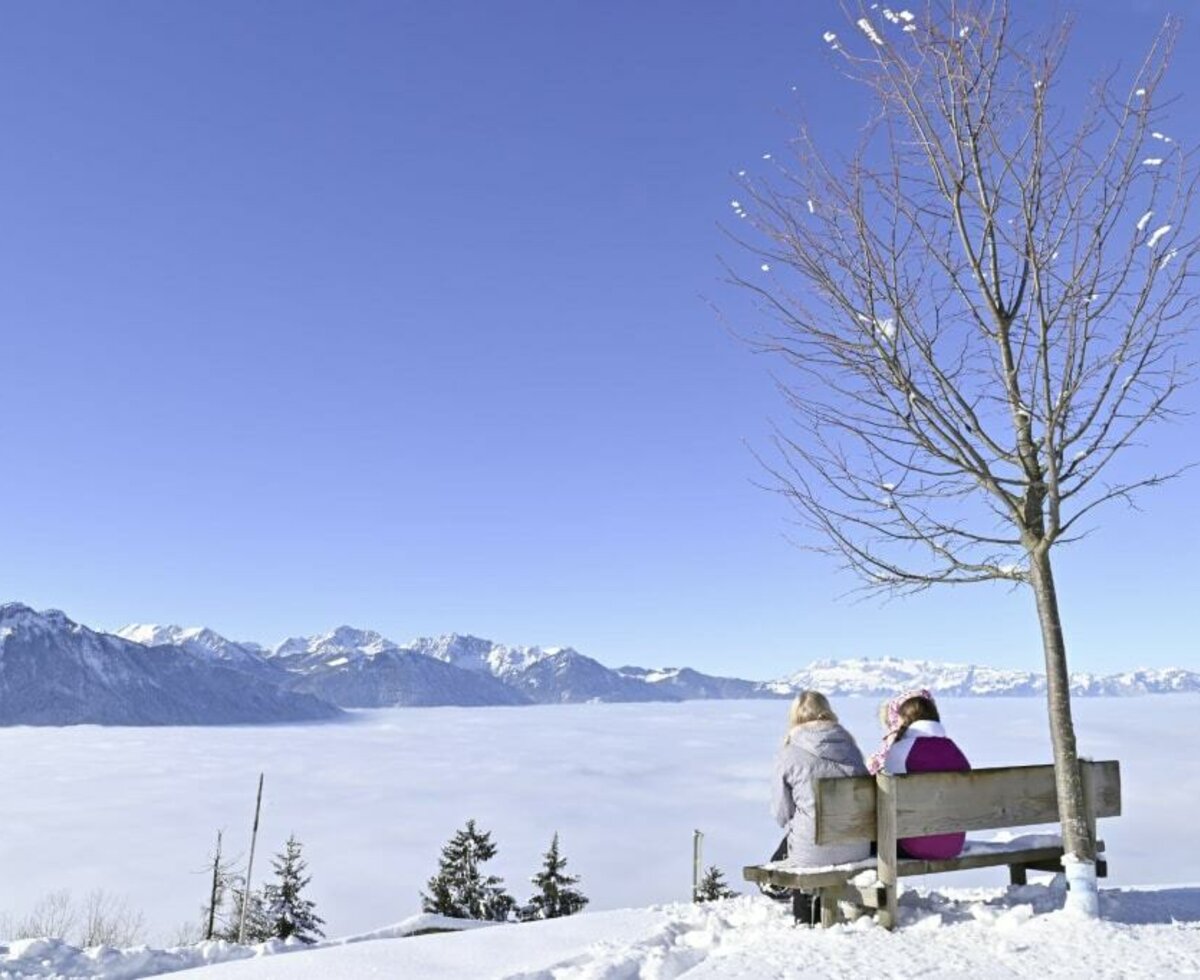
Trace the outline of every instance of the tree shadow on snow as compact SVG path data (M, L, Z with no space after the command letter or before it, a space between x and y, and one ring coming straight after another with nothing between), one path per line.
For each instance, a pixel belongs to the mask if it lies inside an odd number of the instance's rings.
M1065 896L1063 881L1060 875L1050 882L1008 887L1003 893L987 895L966 890L944 893L918 888L906 889L899 897L901 923L911 926L934 914L947 924L994 920L1015 915L1020 918L1054 912L1062 909ZM1101 918L1105 921L1131 925L1151 924L1200 923L1200 886L1179 886L1158 888L1101 889Z
M1106 889L1102 891L1102 917L1107 920L1127 924L1163 924L1200 922L1200 887L1185 887L1181 886L1158 889Z

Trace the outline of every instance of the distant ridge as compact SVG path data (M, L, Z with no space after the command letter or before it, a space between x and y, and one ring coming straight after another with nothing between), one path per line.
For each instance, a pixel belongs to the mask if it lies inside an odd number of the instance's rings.
M496 704L785 698L809 687L834 696L882 697L918 685L949 697L1045 695L1045 678L1041 673L976 665L888 657L817 661L783 678L764 682L705 674L688 667L649 668L630 665L611 669L569 647L510 646L478 637L455 633L399 644L373 631L344 626L323 634L288 639L271 649L252 643L239 645L251 651L262 651L265 659L310 679L299 688L319 693L344 707L393 704L479 704L478 695L455 690L450 682L469 683L462 675L496 681ZM409 693L412 700L362 695L350 704L327 685L327 679L353 670L363 691L383 675L388 659L403 653L431 658L455 669L437 695ZM1145 694L1200 692L1200 673L1177 668L1135 670L1112 675L1072 674L1072 694L1079 696L1128 696ZM178 635L182 644L199 635L229 643L211 630L156 627L155 639Z
M768 686L782 694L812 687L835 696L882 696L911 687L926 687L943 697L1004 696L1041 696L1046 692L1046 679L1042 673L954 663L884 657L876 659L861 658L839 661L818 661ZM1200 673L1177 668L1135 670L1111 675L1077 673L1071 674L1071 691L1074 696L1126 696L1159 693L1200 692Z
M0 724L51 725L83 724L120 725L211 725L310 721L338 717L342 711L327 701L287 689L268 676L270 669L257 676L232 666L215 656L195 653L181 636L178 644L150 646L91 630L56 610L38 612L20 603L0 604Z
M926 686L942 697L1043 696L1046 680L1040 673L972 665L886 657L818 661L781 679L764 682L708 675L690 668L607 667L569 647L508 646L474 636L451 634L399 644L376 632L344 626L316 636L290 638L272 647L230 640L208 628L137 624L106 634L87 629L54 609L38 613L21 603L0 604L0 724L219 724L291 721L336 717L342 708L405 706L514 706L550 703L676 701L711 699L785 698L810 687L836 697L882 697L911 687ZM1122 696L1200 691L1200 673L1177 668L1135 670L1112 675L1074 674L1070 685L1076 696Z

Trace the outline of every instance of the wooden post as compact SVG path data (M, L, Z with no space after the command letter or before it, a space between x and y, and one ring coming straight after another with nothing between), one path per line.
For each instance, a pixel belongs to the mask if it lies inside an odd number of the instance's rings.
M215 915L221 884L221 868L222 830L217 832L216 846L213 864L213 871L208 918L205 939L212 940L215 928Z
M703 833L697 829L693 833L693 881L692 894L694 902L699 900L699 893L701 877Z
M244 886L242 906L240 914L238 934L238 944L244 943L247 908L251 890L253 862L260 815L263 786L264 774L260 772L251 842L246 878Z
M894 778L886 773L878 773L876 777L877 870L877 876L886 893L886 899L878 911L878 920L883 927L889 930L895 929L897 922L897 846L897 811L896 788Z
M1027 885L1027 868L1023 865L1014 865L1009 865L1010 881L1010 885Z

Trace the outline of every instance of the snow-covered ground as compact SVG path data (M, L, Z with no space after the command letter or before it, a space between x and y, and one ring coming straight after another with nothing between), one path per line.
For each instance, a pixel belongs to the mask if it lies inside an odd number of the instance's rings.
M933 978L1088 977L1173 977L1200 973L1200 889L1106 890L1102 895L1103 921L1078 920L1059 910L1062 895L1045 883L1013 888L986 890L908 891L901 896L901 928L888 934L869 919L827 930L795 927L785 907L761 897L743 897L703 906L684 904L582 914L568 919L482 928L463 933L397 938L388 930L310 949L274 943L248 950L217 943L181 950L78 951L57 943L32 940L0 953L0 977L91 977L126 980L166 971L200 980L355 980L372 977L418 980L707 980L798 980L803 977L929 977Z
M535 971L534 976L674 976L696 950L696 976L765 976L810 954L852 964L859 952L889 939L861 926L805 939L766 901L734 902L717 911L663 905L687 896L692 828L706 831L706 862L720 865L737 888L740 865L765 858L779 837L766 812L767 778L782 726L784 702L728 702L381 710L358 713L352 722L263 728L0 729L0 827L3 833L0 909L19 916L48 891L67 887L79 896L100 886L146 911L151 941L161 946L179 923L196 918L205 893L204 862L219 827L233 850L245 850L257 772L267 772L256 880L268 870L267 856L293 831L303 843L313 878L309 890L333 937L379 929L417 912L419 891L436 866L440 845L469 816L493 832L501 852L492 865L519 898L528 897L527 881L555 830L592 903L588 914L570 922L490 929L472 935L391 940L262 959L263 969L302 971L332 955L364 958L333 976L476 976ZM1113 885L1200 885L1194 806L1200 795L1200 759L1191 746L1200 697L1174 695L1080 701L1075 706L1080 749L1087 756L1121 759L1125 814L1103 823ZM1154 934L1143 953L1156 964L1154 945L1169 942L1197 961L1200 891L1171 888L1109 900L1119 921L1071 928L1063 963ZM962 939L963 970L987 954L1018 964L1017 946L1039 947L1060 915L1029 916L1036 906L1018 894L999 906L971 903L940 908L936 896L910 906L910 935L940 924ZM978 766L1049 761L1042 702L1022 699L944 700L944 721ZM869 750L875 737L874 700L838 701L843 719ZM914 884L959 887L1002 883L1004 872L992 869ZM373 955L445 958L445 970L425 973L419 964L366 967ZM27 950L18 943L8 953L28 962L55 961L54 948ZM174 968L229 954L203 949L187 953ZM470 957L483 956L492 974L470 973ZM535 973L579 956L585 958L552 974ZM617 961L628 954L643 964L627 969ZM950 974L950 959L926 964ZM222 966L231 976L256 964Z

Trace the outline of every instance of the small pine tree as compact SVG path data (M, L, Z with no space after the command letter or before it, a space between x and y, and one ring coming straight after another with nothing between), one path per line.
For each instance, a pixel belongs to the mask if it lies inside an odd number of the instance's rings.
M320 926L325 921L315 913L315 902L300 896L312 878L305 875L306 865L301 856L301 845L293 835L289 836L283 852L273 857L272 863L277 881L265 886L263 895L266 916L272 927L273 936L283 939L293 937L305 944L312 944L325 935Z
M246 923L244 940L248 944L256 944L276 937L274 926L267 913L264 896L261 891L251 891L246 906ZM232 943L239 943L239 931L243 901L245 890L243 879L239 878L230 886L231 908L226 917L224 927L216 933L217 937Z
M735 897L738 893L729 888L724 879L723 873L715 866L709 866L696 889L695 902L706 902Z
M545 853L542 870L530 879L538 890L521 911L522 920L546 919L571 915L581 910L589 901L581 892L573 887L580 880L578 876L570 876L563 872L568 861L559 854L559 841L557 831L553 837L549 850Z
M483 875L480 865L496 856L496 846L492 843L490 832L479 831L471 818L462 830L458 831L442 849L438 873L427 882L428 894L421 893L423 911L459 918L499 921L506 920L515 907L515 900L504 890L502 878L492 875Z

